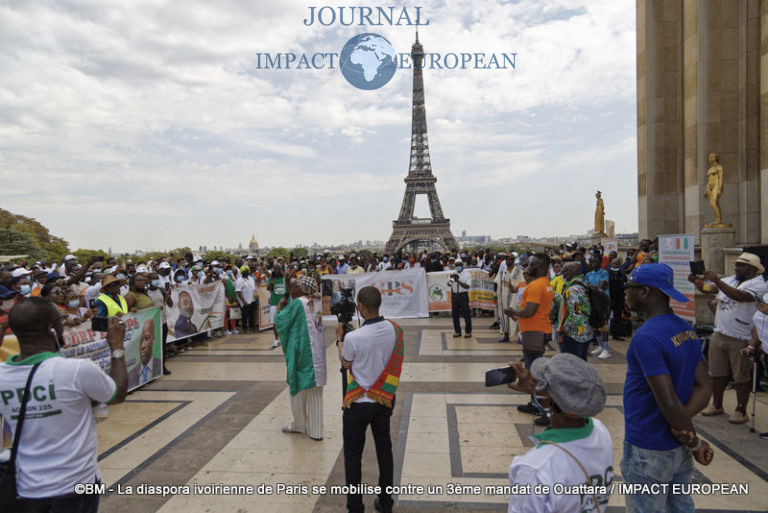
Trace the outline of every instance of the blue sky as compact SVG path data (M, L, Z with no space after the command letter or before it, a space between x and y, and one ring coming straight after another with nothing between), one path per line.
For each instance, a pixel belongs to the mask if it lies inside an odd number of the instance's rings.
M337 70L255 70L256 52L338 52L353 35L370 31L386 37L398 52L409 52L414 36L413 26L303 26L310 6L334 5L296 1L10 2L0 7L0 206L37 219L77 247L123 250L246 244L253 232L262 246L388 239L402 199L409 159L411 72L399 69L390 83L374 92L354 89ZM426 107L432 162L444 214L451 219L453 231L500 236L581 234L592 226L595 189L603 190L607 218L615 220L618 231L637 231L635 1L520 0L515 2L452 0L400 3L366 2L359 5L419 6L430 25L420 29L420 39L427 52L517 52L516 70L425 70Z

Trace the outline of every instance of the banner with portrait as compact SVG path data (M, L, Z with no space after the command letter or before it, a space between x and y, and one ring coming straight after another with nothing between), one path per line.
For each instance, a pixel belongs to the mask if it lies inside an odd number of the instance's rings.
M220 281L207 284L197 284L179 285L172 289L171 296L174 306L166 308L168 329L167 341L171 342L199 334L215 328L224 327L225 309L224 284Z
M423 268L397 271L383 271L372 273L336 275L321 275L321 288L323 311L323 315L330 315L334 306L341 303L345 297L356 303L356 294L362 287L373 286L381 292L382 296L381 315L385 317L400 318L428 317L428 305L426 279L426 274Z
M126 314L121 318L126 327L124 342L125 360L128 376L128 391L133 390L161 376L163 363L161 309L156 307L152 307L133 313ZM105 373L109 373L111 369L111 351L107 343L106 332L92 330L91 321L87 320L78 326L65 328L59 353L68 358L88 358L98 364ZM14 355L19 354L19 344L16 336L12 333L6 333L0 352L0 361L4 361Z

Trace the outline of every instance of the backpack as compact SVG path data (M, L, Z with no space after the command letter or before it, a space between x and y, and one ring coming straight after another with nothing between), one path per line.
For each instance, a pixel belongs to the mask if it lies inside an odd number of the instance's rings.
M585 288L587 292L590 305L590 313L588 319L589 325L593 328L601 328L607 324L610 314L610 300L608 295L595 285L589 285L579 279L573 283L578 284Z

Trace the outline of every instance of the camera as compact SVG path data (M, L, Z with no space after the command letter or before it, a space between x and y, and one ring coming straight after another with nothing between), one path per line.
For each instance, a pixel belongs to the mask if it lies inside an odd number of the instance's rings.
M338 321L343 327L345 334L353 330L351 322L356 311L356 306L353 297L353 292L351 288L341 288L341 300L331 307L331 313L337 316Z
M689 262L691 274L697 275L699 276L703 275L706 271L705 265L704 261L693 261Z

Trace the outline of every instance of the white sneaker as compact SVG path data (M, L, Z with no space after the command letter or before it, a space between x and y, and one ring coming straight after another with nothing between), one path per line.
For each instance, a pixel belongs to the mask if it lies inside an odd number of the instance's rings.
M598 347L589 353L594 356L595 356L600 354L603 350L603 348L599 346Z
M597 357L600 359L607 359L611 357L612 356L611 353L605 350L603 350Z
M280 343L279 339L275 339L272 345L272 347L273 349L278 347L279 345L280 347Z
M230 330L226 330L225 333L226 336L228 336L232 335L232 332Z
M239 334L239 331L236 329L232 331L232 334Z

